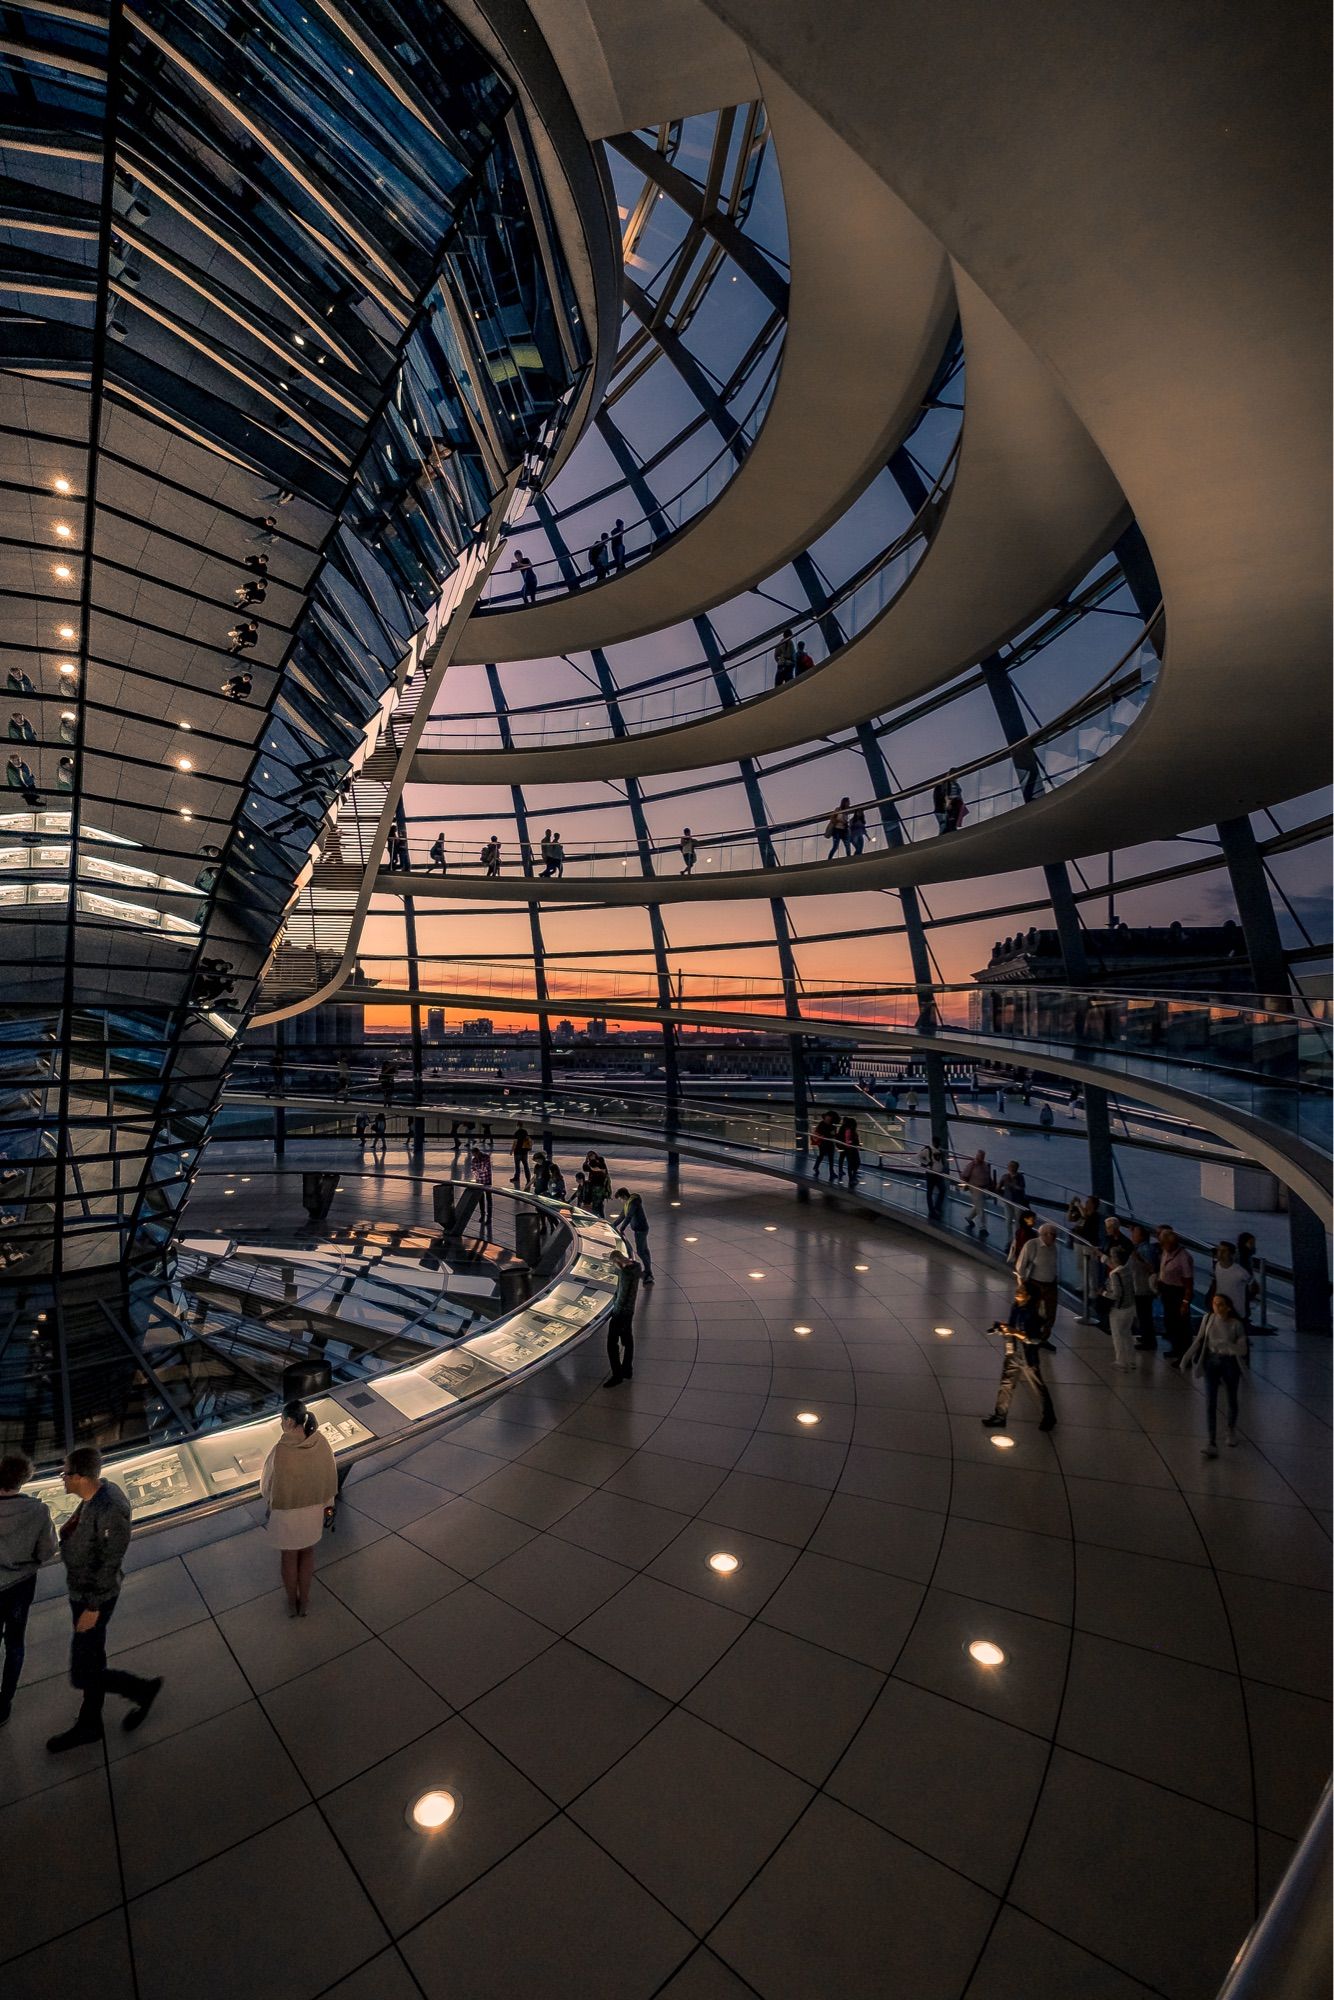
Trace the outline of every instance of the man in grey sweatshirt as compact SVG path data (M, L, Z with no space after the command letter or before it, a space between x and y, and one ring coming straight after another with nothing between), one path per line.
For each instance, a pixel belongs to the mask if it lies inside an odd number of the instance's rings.
M32 1476L33 1466L25 1455L16 1453L0 1457L0 1645L3 1649L3 1665L0 1669L0 1727L8 1721L23 1666L27 1617L34 1597L38 1568L55 1555L57 1543L50 1513L44 1502L20 1490Z
M132 1705L121 1726L131 1732L143 1723L162 1686L162 1677L149 1679L107 1666L105 1634L121 1590L123 1561L131 1537L131 1507L123 1490L101 1479L101 1453L93 1446L80 1446L67 1455L63 1475L65 1490L81 1503L60 1531L60 1553L65 1566L73 1624L70 1669L71 1684L83 1697L74 1726L48 1739L47 1750L56 1754L103 1739L102 1712L106 1693L119 1694Z

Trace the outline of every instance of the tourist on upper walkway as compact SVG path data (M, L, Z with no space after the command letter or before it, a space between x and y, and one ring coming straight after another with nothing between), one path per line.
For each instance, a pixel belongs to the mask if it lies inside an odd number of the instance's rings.
M392 821L389 827L386 842L386 857L389 869L396 872L405 872L410 866L407 839L397 821Z
M27 1619L34 1596L39 1568L56 1554L57 1541L49 1509L38 1497L21 1492L34 1473L31 1461L20 1451L0 1457L0 1645L3 1649L3 1664L0 1668L0 1727L8 1721L23 1667Z
M649 1249L649 1223L641 1196L623 1187L616 1190L616 1198L624 1204L616 1225L620 1233L627 1241L633 1239L636 1255L643 1272L642 1282L646 1285L654 1284L652 1261Z
M248 701L253 690L253 676L247 671L241 671L225 680L221 685L220 691L229 700L240 703Z
M1157 1294L1162 1315L1163 1333L1169 1359L1173 1365L1178 1365L1190 1342L1190 1311L1195 1282L1193 1258L1174 1230L1164 1225L1158 1232L1160 1255L1157 1273Z
M259 634L257 621L247 620L230 629L228 649L229 654L234 656L257 645Z
M1226 1415L1225 1442L1229 1447L1238 1445L1239 1389L1242 1365L1248 1358L1248 1338L1245 1323L1225 1293L1219 1293L1212 1299L1210 1312L1205 1315L1192 1342L1182 1357L1182 1368L1202 1369L1206 1387L1207 1441L1202 1454L1207 1458L1217 1457L1217 1408L1220 1385L1226 1393Z
M827 1110L821 1114L814 1129L816 1148L815 1179L819 1180L821 1165L827 1165L830 1184L834 1182L836 1174L837 1121L832 1110Z
M952 769L933 786L932 803L940 834L958 829L965 811L961 789Z
M1050 1135L1054 1125L1054 1113L1050 1102L1044 1101L1039 1110L1038 1124L1044 1135Z
M438 867L442 875L446 875L448 871L447 853L444 833L442 829L438 834L428 850L429 867Z
M531 1166L532 1140L526 1127L521 1120L515 1129L510 1148L513 1165L512 1183L517 1189L521 1183L526 1189L532 1186Z
M1016 1383L1023 1381L1037 1400L1041 1414L1039 1428L1043 1431L1053 1430L1057 1421L1050 1393L1041 1374L1040 1322L1035 1303L1021 1278L1006 1320L990 1329L1002 1338L1004 1345L1004 1361L993 1414L981 1420L985 1428L994 1430L1005 1429Z
M625 530L623 521L619 516L615 521L611 533L609 547L611 563L614 570L619 571L625 569L626 559Z
M848 832L849 827L850 799L845 795L829 817L824 830L826 836L831 841L827 860L833 860L841 848L851 853Z
M553 835L550 854L551 868L551 873L554 879L563 879L566 855L561 836L558 832Z
M697 856L697 845L689 827L685 827L678 844L683 860L683 873L688 877L694 872Z
M847 828L847 844L849 852L856 857L861 857L867 837L867 820L865 810L859 806L849 816Z
M961 1170L960 1183L970 1202L970 1213L966 1222L967 1231L972 1232L976 1229L983 1239L988 1235L985 1195L995 1189L995 1176L986 1159L985 1151L979 1148Z
M593 581L597 582L602 580L608 575L610 562L609 551L609 536L604 532L589 548L587 553Z
M1131 1254L1127 1242L1117 1242L1109 1252L1107 1275L1100 1295L1107 1309L1108 1325L1113 1347L1113 1366L1119 1371L1132 1371L1136 1368L1133 1333L1136 1320L1136 1311L1132 1279L1128 1269Z
M1016 1276L1036 1299L1041 1319L1041 1339L1047 1343L1051 1342L1059 1308L1059 1260L1058 1233L1054 1224L1044 1223L1022 1247L1015 1261Z
M796 677L800 678L804 674L814 668L817 663L809 651L804 639L798 646L794 665Z
M338 1478L333 1452L314 1415L301 1400L291 1400L283 1407L279 1437L268 1455L261 1476L261 1497L269 1504L263 1532L280 1553L280 1569L290 1617L306 1617L319 1540L331 1520L338 1492Z
M497 879L501 872L501 843L498 836L492 835L480 851L480 860L488 879Z
M781 686L792 680L795 675L796 650L791 628L784 628L779 641L774 649L775 673L774 686Z
M856 1188L861 1168L861 1150L859 1130L856 1118L849 1113L843 1119L838 1129L838 1167L840 1179L846 1178L849 1187Z
M943 1218L949 1162L947 1150L933 1139L923 1145L919 1157L919 1165L924 1172L928 1221L939 1222Z
M123 1562L131 1537L131 1506L122 1488L102 1480L100 1453L95 1446L77 1446L64 1460L63 1489L80 1503L59 1532L60 1553L65 1569L73 1626L70 1656L70 1683L83 1697L75 1724L47 1740L47 1750L57 1754L103 1740L103 1708L107 1693L117 1694L132 1705L121 1726L133 1732L144 1722L163 1684L160 1677L150 1679L106 1666L106 1631L117 1605L123 1579Z
M1013 1160L1006 1163L1005 1169L998 1182L997 1191L1002 1198L1013 1203L1023 1203L1026 1199L1026 1179L1017 1161Z
M509 569L519 574L521 600L526 605L531 605L536 601L538 586L535 568L530 559L520 550L516 550Z

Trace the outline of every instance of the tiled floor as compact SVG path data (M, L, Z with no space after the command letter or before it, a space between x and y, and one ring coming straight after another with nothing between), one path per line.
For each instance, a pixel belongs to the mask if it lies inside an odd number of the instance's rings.
M649 1199L659 1283L641 1299L634 1383L607 1391L603 1354L590 1347L457 1429L354 1476L308 1621L285 1619L273 1556L248 1513L140 1542L113 1629L116 1651L168 1680L148 1728L56 1761L42 1743L71 1713L58 1578L43 1578L23 1690L0 1741L0 1993L35 2000L93 1983L100 1999L499 2000L715 2000L755 1993L769 2000L1208 1999L1300 1832L1327 1771L1329 1734L1328 1347L1266 1342L1247 1386L1241 1447L1202 1461L1200 1395L1154 1360L1116 1376L1104 1336L1066 1321L1048 1368L1063 1421L1045 1438L1022 1409L1001 1452L976 1420L990 1405L999 1358L984 1332L1006 1297L982 1268L871 1220L694 1168L670 1191L655 1167L634 1170ZM406 1824L406 1804L431 1784L456 1793L456 1821L430 1840ZM1004 1648L1003 1666L980 1668L966 1649L977 1638ZM707 1565L722 1550L741 1560L729 1577Z

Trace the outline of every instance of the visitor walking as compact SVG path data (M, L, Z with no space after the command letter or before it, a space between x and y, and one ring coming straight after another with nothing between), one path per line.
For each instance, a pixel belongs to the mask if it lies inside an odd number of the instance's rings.
M619 572L625 568L626 560L625 530L623 521L619 516L614 523L609 546L611 563L614 570Z
M497 879L501 872L501 843L499 837L493 834L480 852L480 860L488 879Z
M861 857L867 838L867 818L863 808L857 807L848 818L847 841L850 852L857 857Z
M846 1178L849 1188L855 1188L860 1174L862 1157L861 1152L859 1130L856 1118L849 1114L843 1118L838 1130L838 1166L840 1179Z
M1041 1413L1039 1427L1043 1431L1052 1431L1057 1421L1050 1393L1042 1376L1038 1316L1034 1302L1020 1279L1006 1322L995 1324L990 1331L1000 1336L1004 1344L1004 1361L993 1414L981 1420L984 1427L994 1430L1005 1429L1016 1383L1024 1382L1036 1399Z
M798 646L795 662L795 673L798 678L815 667L816 663L804 640Z
M472 1178L478 1190L479 1225L483 1239L490 1240L493 1224L493 1161L491 1152L479 1144L473 1148L471 1155Z
M440 830L428 851L428 859L430 867L438 867L442 876L448 873L446 842L443 830Z
M697 856L697 846L690 828L685 827L679 842L679 850L683 859L683 873L688 877L694 872Z
M518 1189L522 1177L522 1185L526 1188L532 1188L531 1166L532 1140L526 1126L521 1122L516 1126L511 1145L511 1154L513 1162L512 1184Z
M933 1139L923 1145L919 1157L919 1164L925 1175L927 1217L929 1221L939 1223L943 1218L949 1163L948 1152Z
M986 1160L985 1150L979 1148L960 1172L960 1183L969 1200L970 1210L965 1226L970 1233L976 1230L981 1238L986 1239L988 1235L985 1195L995 1189L995 1175Z
M0 1456L0 1646L3 1650L3 1662L0 1666L0 1727L9 1720L24 1661L27 1618L33 1601L39 1568L56 1554L57 1541L49 1509L43 1501L20 1490L33 1476L32 1462L21 1451Z
M1172 1228L1164 1227L1159 1232L1160 1256L1157 1273L1157 1294L1161 1311L1168 1358L1172 1365L1178 1365L1189 1345L1191 1324L1190 1311L1194 1288L1194 1262L1190 1253Z
M1229 1240L1222 1240L1216 1245L1212 1270L1211 1294L1226 1296L1237 1314L1244 1322L1249 1322L1252 1300L1258 1290L1250 1274L1237 1260L1236 1245Z
M850 800L846 795L830 815L824 830L826 836L830 841L830 847L827 859L832 860L841 848L851 853L848 835Z
M652 1262L648 1244L649 1224L641 1196L624 1188L616 1189L616 1198L624 1203L617 1227L622 1237L628 1241L633 1238L635 1252L643 1273L642 1283L650 1286L654 1281Z
M816 1147L815 1180L819 1179L822 1165L827 1166L831 1186L835 1179L837 1135L837 1121L832 1110L827 1110L821 1114L814 1129Z
M1207 1441L1202 1453L1205 1458L1217 1457L1217 1409L1220 1386L1226 1395L1225 1443L1231 1448L1239 1443L1237 1431L1241 1369L1248 1356L1248 1338L1245 1324L1226 1294L1219 1293L1212 1299L1212 1310L1204 1316L1194 1339L1182 1357L1182 1368L1203 1371L1206 1391Z
M781 686L792 680L795 676L796 651L791 628L784 628L779 641L774 649L775 672L774 687Z
M333 1452L314 1415L300 1399L284 1404L279 1437L264 1462L260 1491L268 1507L263 1530L272 1546L280 1552L280 1571L290 1617L306 1617L318 1541L331 1521L339 1487Z
M146 1678L106 1665L106 1631L115 1611L123 1580L123 1562L131 1538L131 1507L124 1490L103 1480L101 1454L95 1446L78 1446L64 1459L63 1489L79 1501L74 1513L60 1529L59 1548L65 1571L73 1626L70 1656L70 1683L83 1699L74 1725L46 1740L48 1752L59 1754L103 1739L103 1710L106 1694L116 1694L131 1705L121 1726L132 1733L143 1724L163 1685L162 1677Z
M387 1121L384 1111L375 1113L371 1128L371 1155L383 1160L387 1151Z
M964 807L961 789L952 770L934 784L932 796L932 803L940 835L955 830L961 824L964 814Z
M1036 1300L1041 1318L1041 1337L1043 1344L1051 1345L1059 1308L1059 1260L1058 1233L1055 1225L1048 1222L1041 1225L1034 1236L1022 1246L1015 1263L1017 1278Z
M532 605L536 601L538 586L535 568L530 559L520 550L516 550L510 569L512 573L517 572L520 580L520 592L521 600L524 605Z

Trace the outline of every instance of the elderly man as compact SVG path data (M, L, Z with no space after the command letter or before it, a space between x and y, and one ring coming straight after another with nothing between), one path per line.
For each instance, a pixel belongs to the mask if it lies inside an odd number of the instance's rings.
M1028 1290L1036 1302L1041 1326L1042 1344L1050 1348L1059 1306L1057 1230L1052 1223L1044 1223L1022 1248L1016 1266L1016 1277Z

